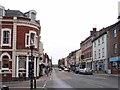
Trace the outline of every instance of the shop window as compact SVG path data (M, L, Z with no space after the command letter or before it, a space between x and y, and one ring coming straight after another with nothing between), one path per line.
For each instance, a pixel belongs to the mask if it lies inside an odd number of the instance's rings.
M120 70L120 62L118 62L118 70Z
M118 67L117 62L113 62L112 65L112 70L114 71L118 71Z
M26 57L22 56L20 56L19 59L19 68L21 69L25 69L25 63Z

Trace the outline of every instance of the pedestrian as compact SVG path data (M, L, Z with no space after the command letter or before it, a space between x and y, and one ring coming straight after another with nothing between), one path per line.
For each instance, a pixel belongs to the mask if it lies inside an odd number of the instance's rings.
M46 66L45 73L47 77L48 75L48 68Z
M49 72L51 76L52 70L51 66L49 70L51 70Z

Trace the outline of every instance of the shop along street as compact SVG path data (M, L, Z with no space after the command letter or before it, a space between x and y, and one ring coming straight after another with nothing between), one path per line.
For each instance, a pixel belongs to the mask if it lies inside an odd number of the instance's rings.
M53 69L52 73L47 76L48 75L45 75L36 80L36 87L37 89L41 88L45 89L54 88L112 88L110 89L115 88L120 88L118 87L119 83L118 76L113 76L106 74L97 74L89 75L77 74L71 71L71 72L66 71L62 70L60 72L58 68L53 68ZM29 88L30 88L30 80L26 81L17 81L3 82L3 84L9 86L10 90L15 90L17 88L25 88L25 90Z

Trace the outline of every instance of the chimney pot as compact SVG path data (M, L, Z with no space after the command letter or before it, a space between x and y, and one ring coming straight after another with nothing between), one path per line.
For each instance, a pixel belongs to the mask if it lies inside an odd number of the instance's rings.
M96 31L96 28L93 28L93 31Z

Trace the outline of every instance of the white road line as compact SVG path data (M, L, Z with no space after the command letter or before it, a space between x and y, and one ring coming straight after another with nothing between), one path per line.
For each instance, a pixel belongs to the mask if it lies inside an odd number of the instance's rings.
M8 88L31 88L29 87L11 87L11 86ZM42 87L35 87L38 88L44 88Z
M46 80L43 86L43 88L45 88L47 83L47 82Z

